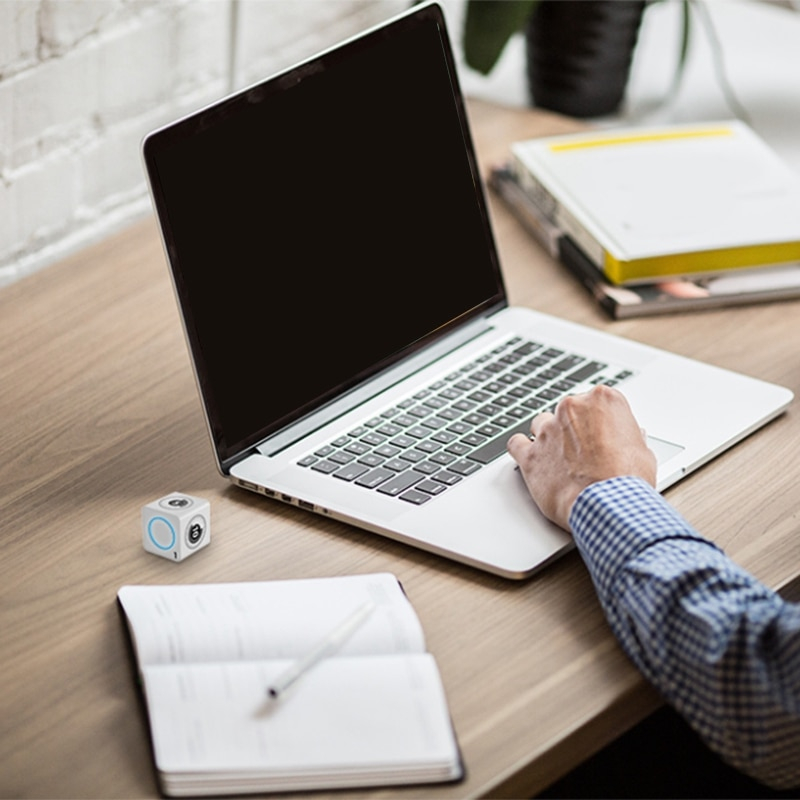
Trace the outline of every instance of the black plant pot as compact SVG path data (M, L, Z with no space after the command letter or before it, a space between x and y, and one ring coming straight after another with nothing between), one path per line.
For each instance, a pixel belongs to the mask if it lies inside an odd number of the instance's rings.
M527 61L527 75L532 104L579 118L602 116L613 113L619 108L625 92L633 53L646 0L540 0L526 29Z

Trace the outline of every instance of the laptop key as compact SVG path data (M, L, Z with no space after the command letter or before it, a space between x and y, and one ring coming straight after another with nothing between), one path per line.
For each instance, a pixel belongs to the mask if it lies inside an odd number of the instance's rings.
M358 462L365 465L369 467L376 467L385 462L385 458L379 456L374 453L369 453L358 459Z
M420 473L413 470L409 470L401 473L394 478L378 486L376 491L380 493L395 496L402 494L407 489L422 480L424 476Z
M534 397L523 401L521 405L529 409L534 410L538 410L544 407L547 401Z
M423 491L431 495L437 495L445 491L448 485L430 480L424 480L416 485L415 490Z
M426 502L432 499L432 495L418 491L414 489L412 489L398 496L400 499L417 505L421 505Z
M368 472L355 480L355 484L361 486L372 489L394 476L396 473L390 470L383 468L377 468Z
M428 454L438 451L443 445L432 438L428 440L419 442L416 446L415 449Z
M411 462L397 458L395 458L385 462L383 466L388 469L392 470L394 472L401 472L405 470L409 467Z
M445 448L446 453L456 456L463 456L470 452L471 446L474 446L478 442L463 444L465 443L455 442ZM480 439L481 441L485 441L484 437L475 437L476 439Z
M369 468L363 465L356 463L351 463L332 473L334 477L347 481L353 481L368 471Z
M474 461L461 460L449 466L448 470L462 476L466 476L471 474L480 469L480 464Z
M594 361L588 363L566 376L567 379L577 383L579 383L587 379L598 372L606 368L606 364Z
M491 437L501 432L503 428L487 423L475 429L475 434L487 437Z
M575 355L570 355L553 365L553 369L554 369L560 372L565 372L576 367L584 361L582 357Z
M355 456L360 456L365 454L369 452L370 447L367 443L357 441L352 443L344 448L345 452L352 454Z
M322 472L326 474L330 474L340 469L341 465L326 460L315 463L310 468L315 471Z
M481 464L488 464L496 458L507 451L507 443L509 438L516 433L523 433L527 435L530 433L530 417L514 427L507 430L499 436L476 448L473 452L469 453L466 457Z
M461 476L447 470L441 470L441 471L432 476L432 480L436 481L449 486L454 484L462 480Z

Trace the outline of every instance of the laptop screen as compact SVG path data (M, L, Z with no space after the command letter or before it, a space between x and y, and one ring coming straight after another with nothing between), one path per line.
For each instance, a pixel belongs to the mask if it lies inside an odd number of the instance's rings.
M144 157L201 390L220 463L255 444L484 311L506 301L441 11L430 5L148 136L144 145Z

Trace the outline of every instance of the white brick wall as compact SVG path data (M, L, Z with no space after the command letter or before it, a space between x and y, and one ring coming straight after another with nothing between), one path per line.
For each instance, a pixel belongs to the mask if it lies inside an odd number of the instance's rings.
M284 67L408 7L410 0L0 0L0 286L7 284L151 211L138 150L145 132Z

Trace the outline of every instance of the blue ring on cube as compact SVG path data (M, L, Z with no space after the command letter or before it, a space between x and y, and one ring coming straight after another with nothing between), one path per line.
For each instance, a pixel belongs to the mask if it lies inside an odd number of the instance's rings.
M165 518L161 516L157 516L150 519L148 523L148 535L152 543L158 548L165 551L172 549L176 545L177 538L175 530L171 523ZM169 529L171 536L171 542L167 545L161 544L155 536L152 529L154 522L163 522Z

